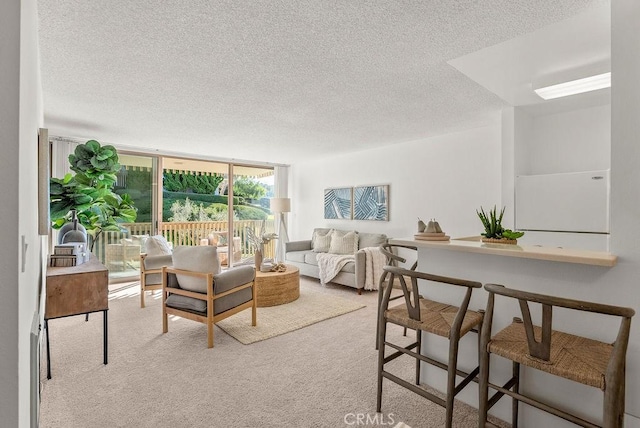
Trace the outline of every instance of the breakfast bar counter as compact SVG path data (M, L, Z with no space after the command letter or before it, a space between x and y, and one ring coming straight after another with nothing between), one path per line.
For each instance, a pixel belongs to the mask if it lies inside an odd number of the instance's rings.
M482 243L478 237L437 241L424 241L411 238L390 239L390 243L417 247L418 271L487 283L500 284L510 288L586 301L624 305L615 295L616 283L603 281L612 269L616 269L617 257L609 253L564 248ZM597 389L524 369L523 374L523 387L545 396L561 407L577 410L587 418L598 420L602 409L602 394ZM553 313L554 320L572 333L611 343L611 333L618 330L617 320L593 314L586 314L590 317L587 323L573 320L569 311L560 310ZM574 425L526 405L520 405L520 426L541 426L570 427ZM497 298L493 320L493 333L509 325L514 317L522 317L519 307L511 299ZM426 298L457 305L462 300L456 287L420 283L420 292ZM459 368L468 371L478 364L478 343L474 334L460 341ZM448 340L424 334L422 354L447 362L448 352ZM446 372L423 365L421 369L421 382L440 390L445 390ZM506 359L492 358L489 380L498 383L509 378L511 373L511 365ZM478 404L478 388L473 382L456 397L476 408ZM483 288L473 292L469 309L477 310L486 308L488 294ZM510 420L511 408L510 400L503 399L489 411L504 420ZM638 399L633 393L627 393L627 402ZM539 314L531 312L535 324L540 322Z
M482 243L477 236L468 238L454 239L448 241L433 241L417 240L412 238L406 239L391 239L391 243L421 247L434 248L440 250L457 251L500 256L542 260L610 267L615 266L618 257L609 253L557 247L529 246L512 245L508 244Z

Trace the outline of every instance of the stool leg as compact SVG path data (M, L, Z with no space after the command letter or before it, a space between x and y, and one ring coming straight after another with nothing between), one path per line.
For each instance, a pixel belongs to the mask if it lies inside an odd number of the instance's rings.
M383 292L383 287L379 285L378 290L378 300L377 313L377 317L376 319L377 321L380 315L380 306L382 302ZM376 342L375 349L378 350L379 348L379 332L380 330L379 323L377 323L376 328Z
M450 338L448 370L447 392L446 399L446 428L451 428L452 424L454 400L455 386L457 365L458 349L458 338Z
M604 392L603 409L603 427L623 427L624 423L625 395L625 368L623 364L622 370L615 375L607 378L605 383L606 387Z
M421 352L422 345L421 347L421 345L422 333L420 329L416 330L416 335L417 347L415 353L416 351L419 355ZM420 385L420 376L421 360L417 359L416 360L416 371L415 375L416 375L415 379L416 385ZM405 328L405 333L406 331L406 326Z
M516 362L513 362L513 372L512 374L515 380L512 390L516 393L519 393L520 364ZM518 428L518 416L519 402L516 398L512 398L512 428Z
M481 349L480 354L479 386L479 393L478 426L480 428L484 428L487 420L488 406L488 379L490 355L485 349Z
M378 371L377 382L378 380L377 389L377 405L376 410L378 413L381 412L382 390L382 385L383 379L382 374L384 367L384 355L385 349L386 331L387 327L386 320L383 316L381 316L379 325L380 329L378 336Z

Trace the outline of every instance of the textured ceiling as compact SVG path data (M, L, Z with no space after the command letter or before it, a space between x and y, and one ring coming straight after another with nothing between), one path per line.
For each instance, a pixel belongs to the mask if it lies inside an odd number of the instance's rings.
M608 2L600 0L438 0L409 1L231 0L223 1L185 0L113 0L102 2L79 0L39 0L41 62L46 126L52 135L96 139L120 146L224 158L286 163L421 139L488 123L506 103L449 65L448 61L536 30Z

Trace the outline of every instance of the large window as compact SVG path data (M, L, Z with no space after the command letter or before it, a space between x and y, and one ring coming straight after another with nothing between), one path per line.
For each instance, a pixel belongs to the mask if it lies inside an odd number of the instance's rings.
M255 250L247 236L248 229L258 234L263 229L266 233L273 232L273 217L269 210L269 197L273 192L273 178L274 172L272 168L250 167L222 163L163 157L162 220L158 230L174 245L216 245L222 266L251 262ZM267 250L271 251L271 245L267 245Z
M136 222L123 224L120 232L106 231L100 234L93 247L93 252L108 269L111 280L131 280L138 277L140 255L145 249L145 238L151 235L160 234L174 245L216 245L223 265L228 266L235 264L252 262L255 249L247 235L250 230L257 234L274 232L274 220L269 208L269 201L274 193L274 169L270 167L259 167L173 157L158 156L119 151L119 159L122 167L118 174L114 191L119 194L129 194L137 210ZM54 138L56 167L53 172L55 177L62 177L68 170L67 158L78 143L68 139ZM265 257L275 257L275 240L265 245Z
M120 154L119 159L122 167L117 176L114 192L120 194L129 194L137 210L137 217L135 223L123 224L123 232L104 232L100 235L94 246L94 252L109 270L110 280L126 279L139 275L139 256L144 249L144 242L147 236L154 234L157 217L157 174L158 158L149 156Z

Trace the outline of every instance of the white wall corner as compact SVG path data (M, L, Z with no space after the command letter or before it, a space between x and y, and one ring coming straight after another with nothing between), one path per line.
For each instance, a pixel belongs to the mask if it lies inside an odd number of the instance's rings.
M501 121L501 200L498 205L506 207L503 223L506 227L512 228L515 223L515 201L514 197L515 169L515 136L516 116L514 107L509 107L502 110Z

